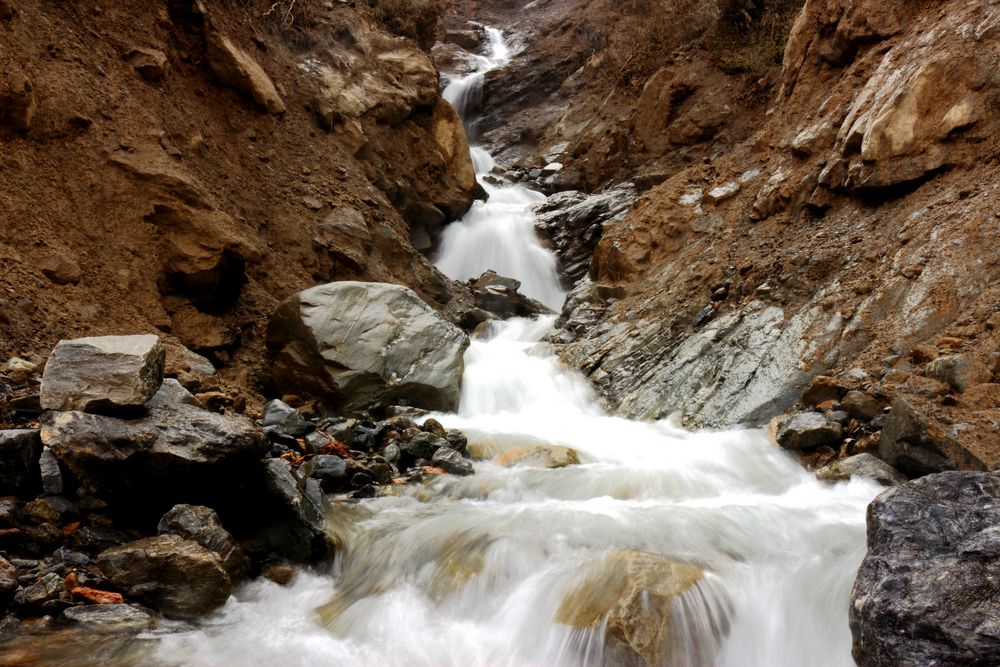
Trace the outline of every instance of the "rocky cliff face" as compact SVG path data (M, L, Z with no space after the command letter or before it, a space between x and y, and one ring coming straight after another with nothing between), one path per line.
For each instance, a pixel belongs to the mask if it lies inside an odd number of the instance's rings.
M525 117L493 130L487 115L485 138L504 150L512 169L560 161L562 185L596 189L630 178L643 193L625 216L605 224L592 258L588 285L572 299L560 336L564 360L585 370L613 408L628 416L657 419L678 411L691 426L763 422L794 404L808 381L820 373L850 376L881 396L901 396L930 420L929 427L977 456L952 458L953 467L993 467L987 444L996 434L997 328L1000 324L1000 294L997 290L996 120L990 112L997 102L997 12L969 2L853 2L808 0L794 16L780 68L726 42L724 37L745 30L745 42L763 47L780 3L688 3L682 10L647 1L588 14L592 39L588 57L535 74L558 85L519 100L541 109L533 127ZM607 71L643 76L621 56L620 34L636 35L635 17L666 16L671 11L685 12L675 31L662 37L671 48L641 81L608 83ZM589 3L543 2L513 28L570 16L544 49L582 47L587 28L574 22ZM930 367L936 357L956 356L978 370L975 381L960 389ZM526 29L524 63L551 32ZM516 69L499 76L518 78Z
M317 282L353 278L406 284L443 309L458 288L434 269L419 250L428 250L441 224L463 213L477 192L464 131L453 109L438 95L438 75L427 53L413 41L388 32L387 24L433 43L435 26L396 20L392 7L331 3L238 3L173 1L140 6L119 2L86 5L17 0L0 11L0 162L4 183L0 197L0 357L45 352L58 339L84 334L158 331L239 370L226 371L239 385L256 385L248 373L262 357L263 323L282 299Z

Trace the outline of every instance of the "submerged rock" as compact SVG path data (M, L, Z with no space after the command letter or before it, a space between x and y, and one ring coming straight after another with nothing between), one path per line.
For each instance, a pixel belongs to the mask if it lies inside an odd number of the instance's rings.
M886 486L894 486L907 482L907 477L885 462L868 453L863 453L836 461L817 470L816 477L821 480L832 481L845 481L857 476L870 478Z
M103 336L60 341L53 350L44 370L41 388L41 407L47 410L79 411L141 406L153 397L163 381L165 350L155 335L135 336Z
M495 457L492 462L505 467L522 466L535 467L553 469L579 464L580 460L577 452L569 447L549 445L530 445L506 450Z
M151 627L154 622L151 615L137 606L126 604L100 604L74 607L64 610L62 618L83 629L106 633L136 633Z
M673 618L677 600L703 581L704 572L696 567L655 554L636 551L624 551L611 553L586 570L577 586L564 598L556 614L555 622L581 629L603 627L605 648L604 656L606 664L663 667L678 664L704 664L710 657L712 646L686 641L678 631L677 619Z
M98 558L98 566L128 598L137 600L154 608L171 618L192 619L207 614L225 603L232 591L233 585L218 554L203 547L193 540L187 540L177 535L162 535L136 541L101 553Z
M457 405L463 369L463 355L469 339L456 327L441 318L410 289L396 285L346 281L318 286L294 295L279 307L268 327L267 345L274 355L273 379L284 392L315 396L341 406L345 411L359 410L406 401L416 407L449 411Z
M853 590L850 609L850 625L853 637L853 656L861 667L886 667L900 665L995 665L1000 654L1000 595L1000 484L1000 476L977 472L946 472L928 476L884 492L868 507L868 553L862 563Z

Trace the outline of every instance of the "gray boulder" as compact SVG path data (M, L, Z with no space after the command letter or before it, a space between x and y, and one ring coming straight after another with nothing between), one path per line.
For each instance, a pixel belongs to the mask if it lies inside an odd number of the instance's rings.
M0 496L13 495L26 495L36 490L39 483L39 470L38 463L42 448L39 432L34 429L15 429L11 430L0 430Z
M839 444L843 436L843 426L837 422L829 420L821 414L814 412L799 413L784 421L778 428L776 437L779 445L784 449L800 450L825 445L832 445Z
M849 621L853 637L853 655L860 667L906 665L1000 665L1000 596L998 592L1000 569L1000 476L978 472L946 472L928 476L884 492L868 507L868 553L862 563L852 592Z
M154 622L151 615L137 606L126 604L103 604L72 607L64 611L62 615L64 620L82 629L102 633L120 633L127 634L140 632L151 627Z
M83 411L103 410L108 408L141 406L152 398L162 384L165 359L165 349L154 334L133 336L109 336L62 340L55 347L45 367L41 387L41 407L46 410Z
M274 357L273 378L282 391L301 395L306 394L337 404L346 411L360 410L402 402L427 409L450 410L457 405L463 369L463 355L469 340L462 331L443 319L408 288L396 285L346 281L323 285L298 293L282 303L269 323L266 342Z
M816 477L821 480L832 481L845 481L857 476L870 478L886 486L893 486L905 483L908 479L893 467L868 453L863 453L839 460L821 468L816 471Z
M173 379L164 382L159 392L147 405L146 414L131 420L76 411L46 413L42 418L42 440L60 462L93 492L115 502L119 511L147 511L154 521L176 503L187 502L217 506L211 499L234 497L244 472L255 468L267 445L264 435L246 418L209 412Z
M299 480L286 461L279 459L263 460L264 481L267 507L272 514L272 520L268 521L260 535L272 550L287 558L302 562L313 562L329 558L333 553L333 545L326 532L325 503L319 483L314 479Z
M140 540L102 552L97 559L99 568L126 596L158 610L170 618L191 619L207 614L225 603L232 591L233 585L218 554L205 548L193 540L187 540L177 535L161 535Z
M223 526L216 512L209 507L181 504L174 507L162 517L157 528L159 534L174 534L196 542L219 556L226 571L233 583L237 583L245 577L249 566L249 561L240 546L232 536Z

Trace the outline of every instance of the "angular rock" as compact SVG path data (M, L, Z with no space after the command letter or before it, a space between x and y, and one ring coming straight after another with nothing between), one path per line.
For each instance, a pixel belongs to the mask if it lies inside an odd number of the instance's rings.
M50 253L37 259L37 266L45 276L56 285L77 284L80 282L82 275L80 266L73 258L59 253Z
M799 413L784 421L777 430L776 438L779 445L784 449L800 450L824 445L839 444L843 436L843 427L839 423L830 420L816 412Z
M154 622L152 616L138 607L127 604L99 604L67 608L62 615L63 619L85 630L106 633L117 633L128 634L140 632L153 626Z
M849 618L853 639L852 654L860 667L908 665L993 665L1000 653L1000 632L997 628L1000 606L996 582L1000 580L1000 479L996 474L946 472L925 477L888 490L873 501L868 509L868 552L862 563L852 593Z
M354 207L342 206L333 210L317 227L314 241L316 245L324 249L337 259L357 270L362 270L368 265L368 255L372 247L372 238L364 215Z
M841 404L851 417L864 421L869 421L883 414L883 404L877 399L864 391L853 390L848 392L842 399Z
M274 513L274 519L264 529L261 534L272 550L287 558L302 562L314 562L329 558L333 552L333 546L325 530L325 504L319 484L316 480L309 479L302 481L297 478L286 461L279 459L270 459L262 462L268 503Z
M246 478L268 446L265 437L247 418L210 413L175 380L168 379L147 406L146 415L129 419L75 412L49 412L43 416L42 441L69 471L95 493L111 501L119 512L142 513L145 519L154 521L175 504L188 502L216 507L244 503Z
M41 442L38 431L34 429L16 429L12 430L0 430L0 496L13 495L25 496L37 490L39 483L39 459L42 452Z
M803 404L812 407L831 400L838 401L844 396L848 389L846 384L836 378L821 375L816 377L811 381L802 392L801 397Z
M258 105L270 113L275 114L285 113L286 108L271 79L259 64L244 51L238 47L226 36L214 30L208 30L206 36L206 53L209 65L221 82L252 97Z
M964 354L955 354L939 357L929 362L924 369L924 375L948 384L954 391L963 392L972 385L990 382L992 374L988 366L970 355Z
M407 288L395 285L346 281L318 286L293 296L280 306L268 325L267 344L274 356L273 376L280 389L287 393L311 395L339 405L345 410L360 410L404 401L415 406L429 409L450 410L457 404L463 370L463 354L469 340L458 328L444 320Z
M431 459L432 465L441 468L447 472L452 474L464 476L474 474L474 469L470 461L466 459L458 452L446 446L438 449L433 455Z
M315 457L307 464L307 471L308 477L319 481L324 491L329 491L337 488L347 482L348 477L346 461L338 456L334 455L320 455Z
M162 384L165 359L165 350L155 335L109 336L62 340L55 347L46 365L41 384L41 406L47 410L74 410L89 411L113 408L141 406L152 398Z
M713 637L711 630L721 631L723 619L707 619L712 628L702 636L683 637L672 616L678 599L699 585L705 575L701 569L685 563L673 561L659 555L636 551L611 552L584 572L578 584L565 596L556 613L555 621L576 629L603 628L605 648L604 655L606 664L660 667L677 664L709 664L720 637Z
M0 556L0 611L6 609L8 604L12 601L18 586L16 567L4 558Z
M536 467L553 469L579 464L580 460L576 451L568 447L548 445L531 445L509 449L496 456L492 461L497 464L506 467L521 466Z
M815 476L819 479L829 481L846 481L855 476L866 477L874 480L885 486L893 486L906 483L907 479L904 475L888 464L867 452L836 461L817 470Z
M520 285L520 281L500 276L492 271L486 271L471 286L476 307L503 319L514 317L529 317L552 312L548 307L518 292Z
M401 452L413 459L422 459L431 460L437 451L441 448L450 446L447 440L433 433L427 432L421 432L414 435L407 441L403 442L400 446Z
M57 495L62 493L64 485L63 480L62 473L55 455L47 448L43 448L39 460L39 466L42 489L43 493Z
M155 49L138 47L128 52L125 56L125 60L145 79L149 81L156 81L163 77L167 63L167 56L162 51Z
M904 397L896 397L892 403L892 408L886 420L879 443L879 457L911 478L938 472L957 469L972 470L984 470L988 467L975 455L947 433L941 425L923 413Z
M284 435L294 438L302 437L315 429L315 425L303 417L299 411L279 400L275 399L265 404L261 422L261 427L274 429Z
M24 590L24 603L38 610L47 609L53 604L65 599L67 593L61 576L54 572L45 575Z
M205 615L225 603L232 591L233 585L218 555L195 542L176 535L162 535L140 540L102 552L97 559L99 567L129 599L134 599L160 611L169 618L192 619Z
M232 536L223 526L216 512L209 507L189 505L177 505L162 517L157 527L158 534L173 534L194 541L218 555L231 581L236 584L245 577L249 567L249 561L240 546Z

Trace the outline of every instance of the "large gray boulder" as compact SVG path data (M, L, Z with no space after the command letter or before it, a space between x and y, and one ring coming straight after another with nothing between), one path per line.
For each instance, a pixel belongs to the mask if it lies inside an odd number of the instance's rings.
M273 378L283 392L311 395L338 405L349 411L402 403L427 409L450 410L457 405L463 369L463 355L469 340L462 331L443 319L408 288L396 285L345 281L318 286L296 294L281 304L268 326L267 344L274 357Z
M54 349L45 367L41 387L41 405L44 410L77 411L88 411L141 406L153 397L162 383L166 351L155 335L137 335L133 336L103 336L60 341Z
M158 610L170 618L191 619L203 616L225 603L234 588L219 556L192 540L187 540L177 535L162 535L140 540L102 552L96 561L102 572L130 599L136 600Z
M860 667L907 665L1000 665L1000 544L1000 476L985 472L951 472L930 475L887 491L874 500L868 508L868 552L860 568L852 593L850 615L854 657Z
M218 507L214 501L226 501L239 491L239 484L256 465L268 446L263 433L244 417L217 414L207 410L174 380L168 379L147 406L145 414L128 419L76 411L47 413L42 416L41 439L54 455L85 485L102 497L115 501L117 511L149 513L144 518L155 520L177 503L188 502Z

